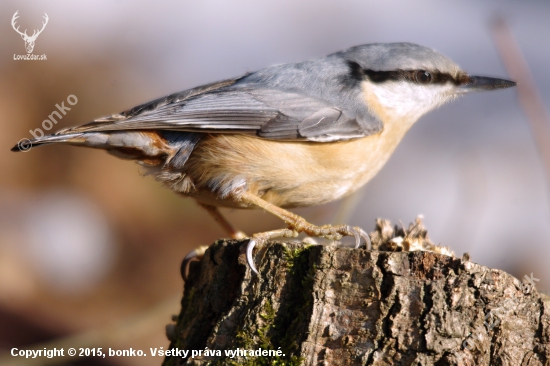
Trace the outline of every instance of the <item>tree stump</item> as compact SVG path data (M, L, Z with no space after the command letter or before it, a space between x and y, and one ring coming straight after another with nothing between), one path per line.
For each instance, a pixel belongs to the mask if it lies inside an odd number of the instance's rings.
M278 242L271 242L255 252L255 261L261 275L255 276L248 267L243 249L247 241L219 240L209 248L200 262L191 263L189 278L185 285L182 307L175 326L170 347L174 355L165 357L164 365L486 365L550 366L550 302L529 283L524 283L502 271L485 267L469 261L466 254L462 259L425 250L431 245L419 220L407 229L392 228L388 221L377 220L377 229L371 236L375 250ZM400 251L415 246L424 250Z

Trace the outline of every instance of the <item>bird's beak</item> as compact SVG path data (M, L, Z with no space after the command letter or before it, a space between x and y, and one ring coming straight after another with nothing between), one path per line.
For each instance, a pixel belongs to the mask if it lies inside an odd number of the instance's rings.
M463 82L457 87L456 92L460 94L472 92L477 91L481 91L501 89L507 88L511 87L516 86L516 82L503 79L493 78L489 77L475 76L468 75Z

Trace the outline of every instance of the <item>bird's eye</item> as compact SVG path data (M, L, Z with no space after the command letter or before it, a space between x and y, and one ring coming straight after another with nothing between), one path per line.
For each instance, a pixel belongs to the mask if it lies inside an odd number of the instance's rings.
M420 84L429 84L432 80L432 76L430 72L424 70L420 70L415 73L415 80Z

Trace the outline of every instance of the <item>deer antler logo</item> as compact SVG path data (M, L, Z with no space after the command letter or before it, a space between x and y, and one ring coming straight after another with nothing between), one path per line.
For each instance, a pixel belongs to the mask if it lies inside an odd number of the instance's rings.
M19 34L20 34L25 43L25 47L28 54L32 53L35 43L37 38L47 25L49 19L46 13L45 13L43 25L41 30L34 30L34 31L31 37L26 34L26 30L23 32L19 31L19 27L16 28L16 19L19 18L17 10L16 13L13 15L11 23L14 30Z

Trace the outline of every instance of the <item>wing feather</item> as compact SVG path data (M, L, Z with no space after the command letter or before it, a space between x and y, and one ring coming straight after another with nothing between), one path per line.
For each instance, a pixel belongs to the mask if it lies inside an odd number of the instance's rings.
M372 126L374 123L360 123L359 117L324 100L307 95L302 92L281 90L274 88L256 88L249 85L244 87L234 84L240 79L231 79L178 93L146 103L116 115L102 118L81 126L60 131L56 134L130 130L156 130L221 133L251 133L263 138L287 140L334 141L362 137L378 131L372 129L368 130L362 126Z

